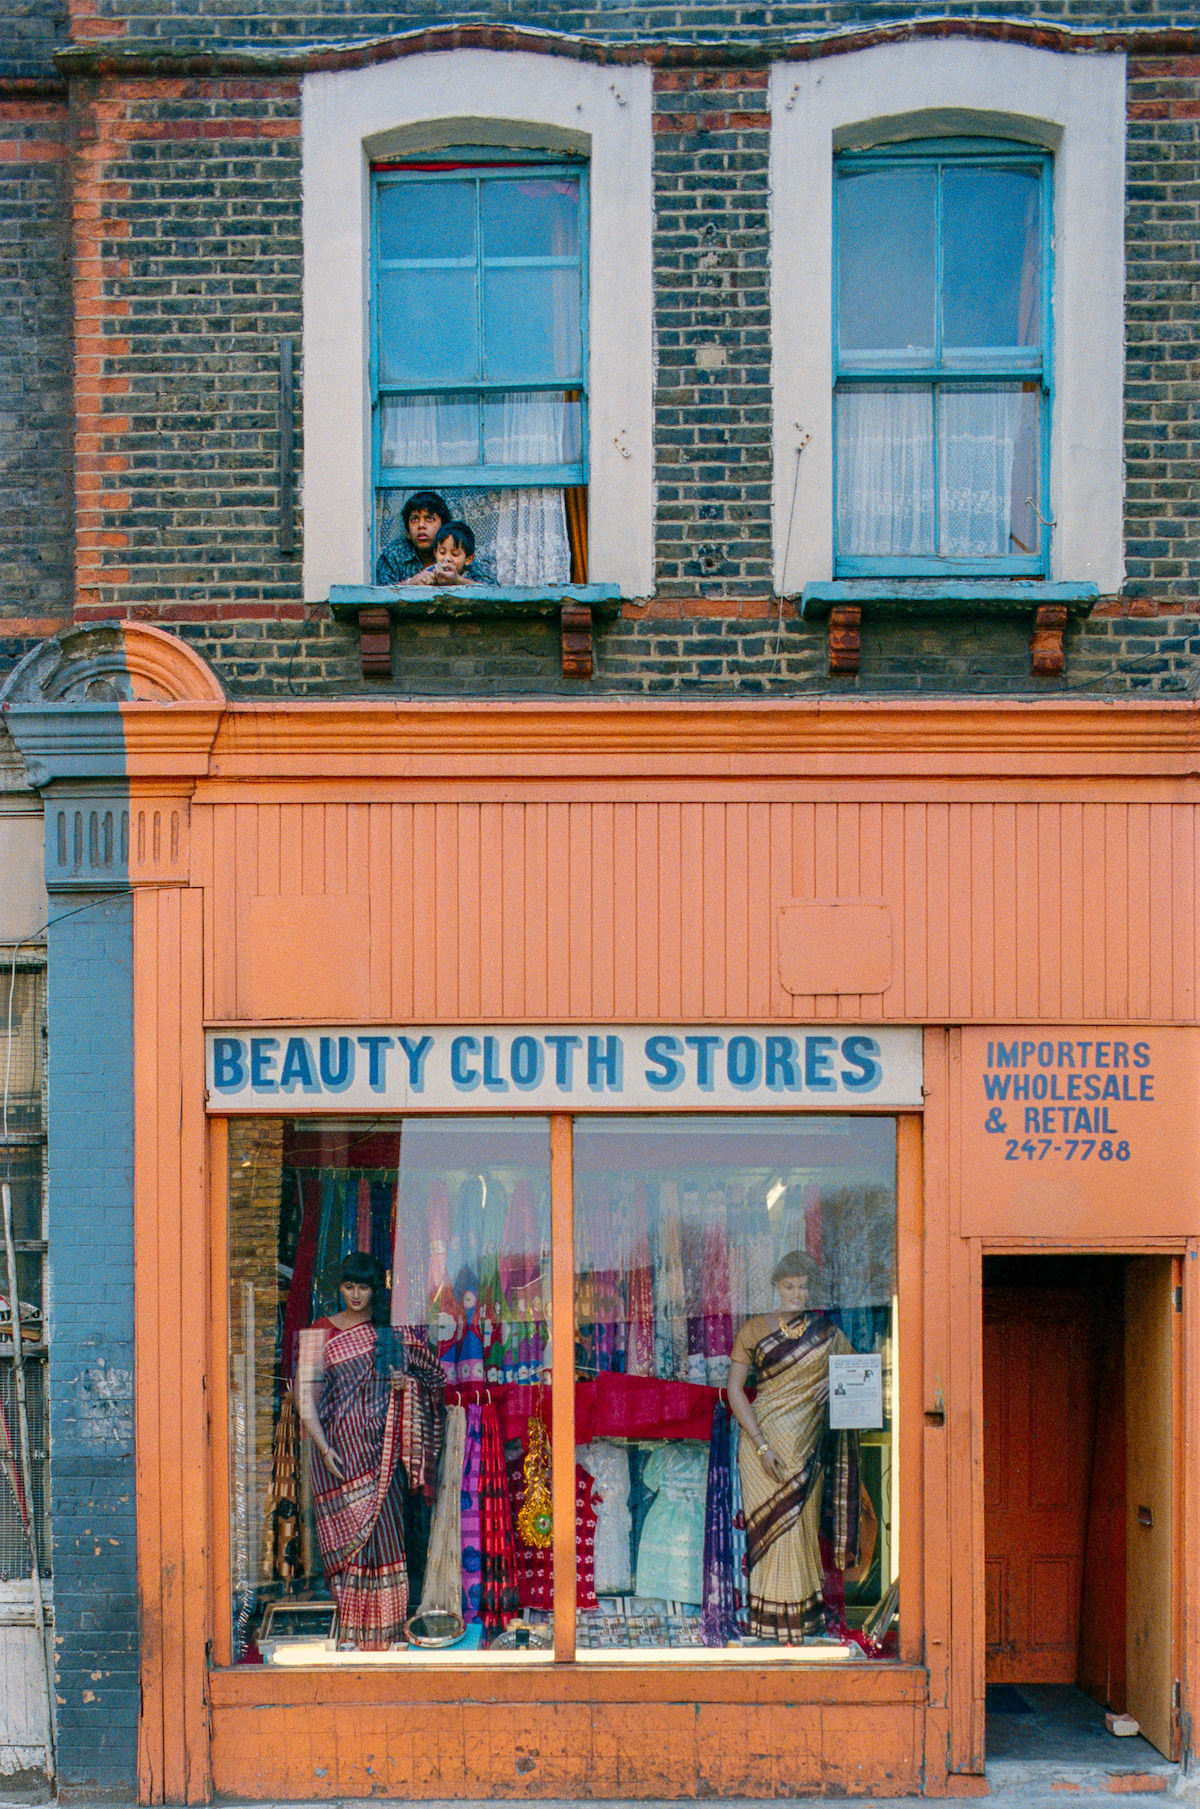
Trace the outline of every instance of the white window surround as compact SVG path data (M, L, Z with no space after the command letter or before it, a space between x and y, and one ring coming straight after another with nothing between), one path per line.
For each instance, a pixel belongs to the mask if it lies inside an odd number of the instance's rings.
M1102 595L1116 593L1123 580L1124 207L1126 68L1124 55L1064 54L1012 44L954 39L883 45L840 56L773 66L770 77L773 389L774 411L774 579L779 592L790 595L833 576L832 241L833 156L838 151L917 137L975 135L1016 139L1046 147L1054 154L1053 393L1051 439L1051 580L1095 582Z
M372 583L369 340L370 162L375 159L474 143L583 153L589 159L589 574L593 581L618 584L624 596L645 596L653 589L652 139L650 70L579 63L566 57L472 49L421 54L354 71L313 74L302 85L303 228L304 594L310 601L328 597L330 585Z

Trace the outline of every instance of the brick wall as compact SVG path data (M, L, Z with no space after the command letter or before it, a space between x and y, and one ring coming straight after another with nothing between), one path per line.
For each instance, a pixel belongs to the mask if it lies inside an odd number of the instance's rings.
M300 334L300 198L298 90L296 84L232 80L81 83L74 93L76 216L75 276L78 541L75 602L79 619L103 618L140 605L200 605L204 613L252 618L299 596L299 560L279 552L279 339Z
M1200 306L1200 56L1132 59L1129 68L1127 211L1126 519L1128 591L1194 610L1200 589L1200 362L1197 357L1197 317Z
M771 588L771 436L768 195L769 121L766 71L659 71L654 80L655 199L657 558L659 592L769 596Z
M49 1078L49 1180L51 1461L59 1779L62 1790L132 1793L136 1780L136 1727L139 1708L133 1403L133 1283L132 916L129 898L58 894L48 940L50 1053Z
M69 620L71 571L70 352L67 263L66 112L64 99L37 90L42 84L6 84L0 76L0 553L0 648L11 639L18 654L32 639L56 632Z

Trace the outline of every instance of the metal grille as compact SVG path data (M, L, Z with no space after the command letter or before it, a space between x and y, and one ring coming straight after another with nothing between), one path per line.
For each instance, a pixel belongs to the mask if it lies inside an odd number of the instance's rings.
M11 1358L0 1362L0 1492L0 1582L29 1577L30 1557L25 1528L25 1493L21 1478L16 1387ZM48 1448L46 1402L46 1364L40 1360L27 1361L25 1366L27 1405L33 1474L32 1522L42 1574L50 1574L50 1542L48 1518Z
M49 1572L47 1377L46 1363L44 1094L45 973L39 966L0 964L0 1178L9 1184L20 1315L14 1313L2 1242L0 1246L0 1581L29 1578L31 1562L26 1527L31 1528L42 1572ZM23 1476L12 1332L19 1322L23 1348L32 1477Z

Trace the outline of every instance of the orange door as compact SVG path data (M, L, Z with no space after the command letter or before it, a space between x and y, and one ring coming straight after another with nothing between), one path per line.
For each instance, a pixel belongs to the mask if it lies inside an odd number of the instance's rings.
M1094 1312L1090 1294L1077 1290L988 1288L984 1292L984 1417L987 1674L988 1682L1075 1683L1077 1675L1080 1615L1095 1412Z

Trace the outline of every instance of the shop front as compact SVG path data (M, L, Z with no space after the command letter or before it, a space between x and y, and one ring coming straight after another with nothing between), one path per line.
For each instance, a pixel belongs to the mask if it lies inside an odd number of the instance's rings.
M100 718L122 747L132 909L137 1478L144 1799L977 1793L983 1786L985 1681L1062 1678L1129 1708L1168 1757L1186 1741L1194 1664L1195 1502L1179 1456L1197 1430L1196 859L1193 707L753 705L227 705L183 657L126 705L75 713L74 749L55 700L26 705L13 733L44 760L48 858L67 834Z

